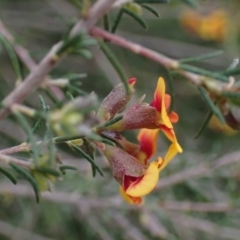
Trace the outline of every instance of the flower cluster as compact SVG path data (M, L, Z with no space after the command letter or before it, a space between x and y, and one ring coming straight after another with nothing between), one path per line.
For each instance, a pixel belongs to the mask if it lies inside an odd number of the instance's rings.
M120 184L120 192L123 198L128 202L134 204L140 204L142 201L142 197L150 193L156 187L159 177L160 172L176 154L183 151L177 140L172 123L178 122L178 115L174 112L169 112L169 107L171 103L171 96L165 93L165 83L163 78L159 78L153 100L150 104L143 103L143 97L136 103L132 105L122 112L134 92L134 86L137 80L133 78L128 81L130 93L126 94L124 87L121 85L116 86L108 96L103 101L97 114L98 117L103 123L96 131L101 135L116 141L116 146L112 146L103 144L98 145L108 160L113 174L115 178ZM171 144L164 158L158 157L156 161L148 162L155 153L157 148L157 138L160 131L162 131L170 141ZM141 129L138 135L138 145L129 141L120 134L123 130ZM103 124L107 121L111 121L111 124Z

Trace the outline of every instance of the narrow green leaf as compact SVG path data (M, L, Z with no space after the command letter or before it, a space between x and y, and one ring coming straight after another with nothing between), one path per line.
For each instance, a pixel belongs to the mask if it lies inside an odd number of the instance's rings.
M199 56L186 58L179 60L180 63L186 63L195 62L202 61L204 60L213 58L218 56L224 53L223 52L221 49L220 51L212 52L213 53L204 54Z
M116 142L115 142L111 139L105 137L101 137L101 140L100 138L99 142L103 142L104 143L112 146L116 146Z
M59 177L60 175L60 173L56 170L52 168L46 167L37 167L33 169L33 170L46 175L52 175L56 177Z
M54 143L58 143L70 141L84 138L86 136L81 135L77 135L75 136L71 136L57 137L53 139Z
M37 182L31 174L25 169L13 163L9 163L9 164L16 172L24 177L31 185L32 186L35 193L37 203L38 203L40 198L38 185Z
M89 155L94 161L94 148L93 148L88 140L89 139L84 139L84 143L86 147L86 151L88 155L89 153ZM91 163L92 173L93 177L97 176L96 175L96 169L94 165L92 164Z
M39 98L42 108L44 112L48 112L49 109L44 100L42 96L40 95L39 94Z
M72 92L82 96L86 96L88 93L80 89L78 89L80 88L73 85L74 84L69 84L67 87L68 90Z
M141 6L150 12L157 17L160 17L159 13L152 7L147 4L141 4Z
M233 69L232 69L220 72L219 74L221 74L225 76L232 76L240 74L240 68L235 68Z
M32 129L32 133L33 135L36 134L39 129L42 125L43 124L43 120L42 119L38 119L33 128ZM29 138L25 141L28 142L29 142Z
M227 70L231 70L236 68L239 62L239 58L234 58L231 64L230 65L227 69Z
M74 18L70 20L71 21L67 23L66 30L62 37L63 41L65 41L69 38L69 34L71 31L74 25L76 24L77 20L78 19Z
M5 36L0 33L0 40L5 48L7 52L9 57L14 71L16 76L17 80L22 80L21 69L19 60L15 51L11 44L5 37Z
M132 11L131 11L128 9L124 7L123 9L124 13L128 14L130 16L134 19L146 30L148 29L148 26L146 22L139 16Z
M223 115L220 110L215 104L209 96L207 92L204 88L200 87L198 87L198 89L204 99L210 108L212 112L216 115L222 124L225 124L225 120Z
M65 171L68 170L78 170L76 167L67 165L61 165L60 167L59 165L59 169L64 175L65 173Z
M104 128L111 125L116 123L120 121L122 118L123 120L123 115L120 115L116 117L111 119L103 124L103 125L100 126L100 128Z
M116 57L110 49L105 43L101 42L100 41L101 49L114 68L118 74L121 80L124 85L126 93L128 94L130 93L128 81L127 83L127 77L117 58Z
M28 122L24 116L19 112L16 112L15 115L20 123L27 134L28 135L28 139L29 139L32 146L31 151L32 149L33 155L33 157L34 159L36 163L39 157L39 153L35 138L34 137L32 130Z
M196 139L203 133L207 126L209 122L213 115L213 113L211 110L207 115L205 121L204 120L203 124L194 138Z
M197 8L198 6L198 4L196 0L182 0L182 1L193 8Z
M92 59L93 56L91 52L87 49L80 49L73 51L73 54L80 55L84 57L89 60Z
M69 145L83 157L91 163L96 169L100 174L101 176L105 176L104 175L102 171L99 167L98 164L97 166L93 159L80 148L75 145L76 144L69 143Z
M111 30L112 33L115 33L118 27L123 14L123 9L120 9L115 19L114 20Z
M83 37L83 34L79 34L75 36L70 38L65 39L64 43L63 44L57 52L57 53L55 54L60 55L67 52L71 52L76 46L76 45L80 43Z
M216 79L220 80L224 82L229 82L229 81L228 77L224 76L224 75L219 73L213 72L207 70L192 66L185 64L179 64L179 68L187 71L195 73L200 75L205 76Z
M105 14L103 17L103 25L105 30L108 31L110 30L110 23L109 19L108 14Z
M46 86L45 91L47 95L52 101L56 106L57 108L61 108L62 106L62 102L60 101L59 100L49 87L47 87Z
M66 94L71 101L74 101L74 99L73 95L69 92L67 90Z
M81 74L77 73L71 73L66 75L63 77L69 79L70 83L72 81L76 81L82 79L82 78L86 78L88 75L85 73L79 73Z
M240 98L240 92L221 92L221 95L230 99L239 100Z
M97 45L98 43L95 39L91 38L85 38L87 39L82 39L76 46L76 48L85 48L91 46Z
M0 172L8 178L10 179L13 184L17 184L17 180L6 170L0 167Z

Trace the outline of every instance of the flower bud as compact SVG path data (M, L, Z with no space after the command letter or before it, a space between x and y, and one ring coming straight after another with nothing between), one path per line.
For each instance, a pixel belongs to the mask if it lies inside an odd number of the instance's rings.
M158 125L159 115L157 109L147 104L139 104L139 103L132 106L126 110L123 114L123 118L119 121L107 127L108 130L119 131L134 129L146 128L153 129L157 128L160 126Z
M120 84L113 88L113 89L109 94L103 101L98 111L97 115L101 121L102 120L106 121L108 120L115 116L116 113L120 112L124 108L131 98L133 93L134 93L134 88L133 88L136 82L136 78L133 78L128 80L129 88L130 92L127 94L123 85L124 84Z
M105 145L105 147L103 150L103 152L109 162L111 169L116 180L122 185L124 184L124 180L125 176L134 177L139 177L143 176L146 170L146 166L140 162L135 158L124 151L120 148L108 145Z

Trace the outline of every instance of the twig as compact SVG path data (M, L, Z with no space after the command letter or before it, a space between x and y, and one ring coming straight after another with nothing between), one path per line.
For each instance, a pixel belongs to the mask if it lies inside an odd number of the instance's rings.
M113 221L123 230L123 233L124 239L137 240L145 240L147 239L145 235L134 226L128 219L123 216L118 212L115 212L112 216Z
M150 212L148 208L142 208L142 216L140 219L143 226L144 227L150 232L151 236L155 237L159 237L163 239L167 239L168 236L169 238L169 233L165 227L163 225L158 217L154 214L154 210Z
M3 105L5 108L0 110L0 119L9 114L9 111L12 105L12 104L21 102L27 96L41 84L44 80L47 75L64 56L60 57L56 59L54 57L62 45L62 42L60 42L53 46L53 47L49 52L43 59L39 64L39 65L34 68L22 83L17 86L17 88L12 91L3 101ZM110 9L115 0L98 0L91 8L88 13L83 20L79 20L70 32L70 36L74 36L81 32L85 32L92 28L97 21L103 16L108 9Z
M28 240L29 239L40 240L55 240L52 238L44 237L32 232L18 228L0 220L0 231L1 235L5 236L10 239L17 239L12 237L16 232L20 235L25 236L29 236Z
M16 158L6 155L0 153L0 161L2 161L8 164L9 163L13 163L26 168L30 168L32 164L29 162L22 160L20 160Z
M74 209L74 214L81 222L83 221L91 227L97 234L100 238L99 239L105 240L109 240L113 239L109 232L106 229L101 223L101 221L97 218L96 214L91 214L91 210L93 211L91 207L88 203L89 202L84 202L84 204L77 204L77 209Z
M27 67L29 70L33 70L33 68L37 65L33 59L31 57L26 49L19 45L15 43L15 41L13 37L4 25L2 21L0 19L0 31L8 40L12 45L18 56L21 60Z
M186 202L161 202L160 205L160 207L166 209L164 210L179 211L187 211L206 212L227 212L232 211L236 212L237 211L235 210L240 208L237 206L233 206L232 204L228 203L216 203L218 202L210 203L204 203Z
M128 40L124 38L108 32L97 27L93 27L90 31L91 35L95 36L96 37L100 37L106 40L110 41L115 44L123 47L137 54L141 55L154 61L160 64L168 69L173 69L177 71L195 85L202 85L204 82L204 77L190 72L179 69L179 62L164 55L156 52L152 50L135 43ZM219 83L220 87L221 83Z
M218 226L220 225L215 224L210 221L188 216L187 215L179 214L168 213L170 218L168 218L176 224L179 225L179 224L188 228L192 228L201 231L211 234L219 238L223 239L227 239L238 240L240 235L240 231L238 229L230 227Z

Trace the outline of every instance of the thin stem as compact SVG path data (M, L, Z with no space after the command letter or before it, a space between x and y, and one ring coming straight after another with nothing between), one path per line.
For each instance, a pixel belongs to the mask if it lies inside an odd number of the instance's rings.
M30 168L32 164L29 162L22 160L20 160L16 158L0 153L0 161L4 162L8 164L10 163L14 163L15 164L26 168Z
M178 61L170 58L162 54L147 48L135 43L128 40L124 38L108 32L97 27L93 27L90 31L90 34L96 37L100 37L122 47L131 51L135 53L143 56L156 62L160 64L168 69L173 69L177 71L182 75L188 79L193 84L198 86L204 84L205 79L204 76L200 75L181 69L180 70L180 65ZM224 84L219 82L218 85Z
M56 54L62 45L64 43L60 42L55 45L52 48L49 52L43 59L30 73L22 83L16 88L3 100L2 105L6 108L0 109L0 119L1 119L10 113L10 108L14 103L18 103L22 101L45 80L45 78L47 75L65 55L60 57L56 57ZM73 37L80 33L84 33L91 29L96 23L111 7L115 0L98 0L90 9L87 15L84 19L78 21L72 29L69 36Z

